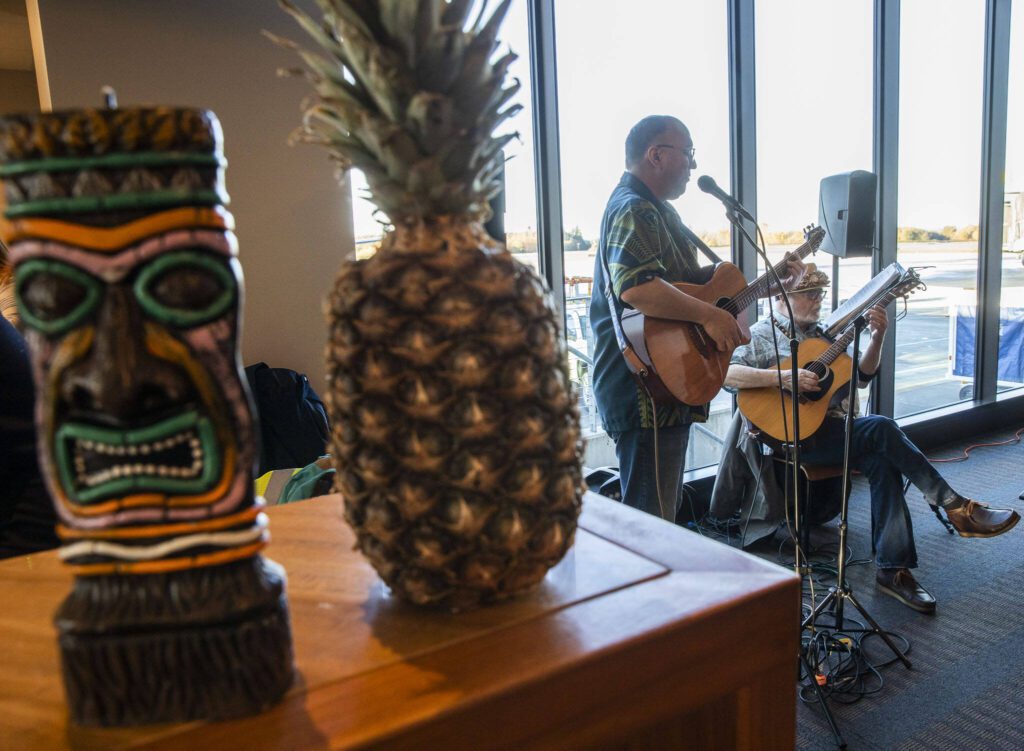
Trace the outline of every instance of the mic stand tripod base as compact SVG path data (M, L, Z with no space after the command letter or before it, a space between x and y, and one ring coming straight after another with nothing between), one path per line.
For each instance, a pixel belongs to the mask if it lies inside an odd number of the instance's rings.
M831 588L829 592L800 625L802 630L809 626L814 630L816 618L820 615L831 605L836 604L835 614L841 612L840 605L844 599L849 601L869 624L871 633L877 633L907 669L912 669L912 664L891 638L888 633L884 631L874 619L859 603L847 585L841 588L837 586ZM837 630L842 630L840 624Z

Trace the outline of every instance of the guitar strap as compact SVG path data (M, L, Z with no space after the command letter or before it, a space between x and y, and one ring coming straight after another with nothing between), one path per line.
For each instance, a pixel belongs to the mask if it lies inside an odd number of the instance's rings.
M618 346L625 360L627 367L633 375L642 381L648 376L651 366L643 361L629 342L622 328L621 319L621 313L615 296L612 290L611 277L606 254L601 254L604 267L605 283L603 291L609 307L612 323Z
M787 342L789 341L790 335L788 327L782 325L776 317L772 314L771 319L772 323L776 329L780 332ZM833 338L826 336L819 325L816 325L810 332L805 335L805 338L823 338L827 341L834 341Z
M713 264L720 264L725 261L715 253L691 230L684 224L675 212L668 212L673 219L678 231ZM670 223L670 232L672 228Z

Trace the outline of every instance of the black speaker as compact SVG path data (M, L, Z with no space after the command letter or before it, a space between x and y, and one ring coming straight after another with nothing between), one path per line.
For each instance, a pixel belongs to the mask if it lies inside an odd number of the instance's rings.
M858 170L828 177L821 179L819 197L819 224L827 233L819 249L840 257L857 257L872 256L876 215L876 193L877 179L874 173Z

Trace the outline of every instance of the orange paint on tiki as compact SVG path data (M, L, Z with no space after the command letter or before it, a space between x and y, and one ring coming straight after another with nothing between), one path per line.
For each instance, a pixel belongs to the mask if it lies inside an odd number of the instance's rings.
M112 253L148 237L176 229L205 228L232 230L234 225L232 214L220 207L182 207L149 215L128 223L112 227L91 227L69 222L44 218L29 218L0 221L0 237L8 244L31 238L50 240L99 252Z

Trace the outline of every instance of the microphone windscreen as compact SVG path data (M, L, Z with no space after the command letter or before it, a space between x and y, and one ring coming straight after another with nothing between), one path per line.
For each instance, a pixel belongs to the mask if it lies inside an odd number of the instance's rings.
M698 186L703 192L710 193L714 192L718 187L714 179L708 175L701 175L697 181Z

